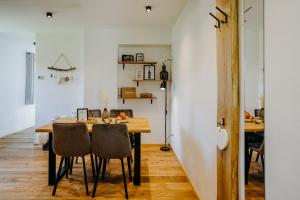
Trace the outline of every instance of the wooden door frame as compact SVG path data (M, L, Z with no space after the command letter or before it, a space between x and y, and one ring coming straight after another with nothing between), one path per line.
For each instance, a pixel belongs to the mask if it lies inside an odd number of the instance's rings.
M218 71L218 121L225 118L224 128L229 132L229 146L223 151L217 150L217 200L235 200L239 199L239 154L239 146L240 142L239 138L240 132L240 119L241 115L240 108L240 70L239 55L240 51L239 44L239 0L216 0L216 5L228 14L228 24L222 24L220 29L217 29L217 47L218 55L217 54ZM221 13L216 16L220 19L223 17Z

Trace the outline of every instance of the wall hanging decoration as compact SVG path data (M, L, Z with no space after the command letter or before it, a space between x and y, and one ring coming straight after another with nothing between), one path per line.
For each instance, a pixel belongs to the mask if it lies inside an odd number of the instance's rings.
M70 63L67 58L64 54L61 54L56 60L52 66L48 67L49 70L55 71L55 74L51 73L50 78L57 78L57 84L61 84L65 82L69 82L69 81L73 80L73 76L66 75L65 73L67 72L73 71L76 70L76 67L73 67ZM68 68L62 68L56 67L57 64L62 58L66 63L68 66ZM63 76L61 73L64 73ZM56 74L59 73L58 75Z
M70 63L64 54L61 54L54 63L51 67L48 67L49 70L60 71L65 71L63 72L75 70L76 68L77 67L72 67ZM54 66L58 63L60 59L64 59L66 63L67 63L69 68L59 68Z
M144 65L144 80L155 80L155 65Z

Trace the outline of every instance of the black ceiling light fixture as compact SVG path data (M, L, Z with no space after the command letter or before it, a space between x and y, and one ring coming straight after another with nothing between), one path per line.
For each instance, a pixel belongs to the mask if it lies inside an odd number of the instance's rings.
M48 18L52 18L53 17L53 13L51 12L46 12L46 17Z
M152 6L146 6L146 12L151 12L152 10Z

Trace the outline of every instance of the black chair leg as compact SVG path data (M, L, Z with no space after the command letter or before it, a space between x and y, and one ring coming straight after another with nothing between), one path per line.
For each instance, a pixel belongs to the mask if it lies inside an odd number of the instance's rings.
M95 179L95 169L94 162L93 155L94 154L90 153L90 157L91 161L92 171L93 179Z
M82 157L83 167L84 177L86 190L86 194L89 195L88 183L87 178L86 167L85 163L85 159L86 158Z
M263 171L265 167L264 166L264 159L263 155L260 155L263 168Z
M124 167L124 163L123 158L121 160L122 170L123 180L124 182L125 196L127 200L128 198L127 188L126 179Z
M104 180L104 178L106 170L107 159L104 159L103 162L102 176L102 180ZM99 168L100 168L100 167L99 166Z
M127 157L128 171L129 176L129 180L132 181L132 177L131 164L131 157L129 157L131 156Z
M70 162L70 164L69 175L73 174L72 173L73 166L74 158L74 157L71 157Z
M94 182L94 186L92 194L92 197L95 197L97 186L99 179L100 171L100 167L95 169L97 169L96 172L97 170L96 176ZM99 160L102 161L102 159Z
M102 159L100 157L99 159L99 164L98 165L100 171L101 169L102 163Z
M62 157L60 161L59 168L57 174L57 176L55 182L54 188L52 194L52 196L54 196L56 192L57 186L59 181L59 177L61 172L62 166L64 159L64 157Z
M95 165L96 171L99 166L98 165L98 158L99 157L95 156Z
M78 161L78 157L77 156L75 162L77 165Z
M69 168L69 160L70 162L69 157L65 157L65 167L66 173L66 177L68 180Z
M133 163L133 158L131 154L130 157L131 163Z

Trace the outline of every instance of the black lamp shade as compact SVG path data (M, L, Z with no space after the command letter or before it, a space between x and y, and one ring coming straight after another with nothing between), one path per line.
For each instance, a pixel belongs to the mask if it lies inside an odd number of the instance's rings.
M52 18L53 17L53 13L51 12L47 12L46 14L47 18Z
M167 86L167 81L164 80L161 84L160 87L161 90L166 90Z

